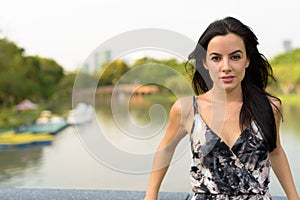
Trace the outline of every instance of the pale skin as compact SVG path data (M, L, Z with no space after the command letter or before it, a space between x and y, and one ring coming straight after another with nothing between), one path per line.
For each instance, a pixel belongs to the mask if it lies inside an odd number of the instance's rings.
M246 68L248 67L250 62L246 54L244 43L241 37L232 33L222 36L216 36L208 43L206 60L204 62L205 67L209 71L213 84L212 89L205 93L198 96L198 112L209 127L231 148L234 144L242 131L239 125L239 115L242 104L243 104L241 82L244 77ZM164 177L167 171L175 149L180 140L190 132L193 120L193 105L191 96L177 100L170 110L170 119L168 128L164 137L160 143L157 149L153 164L153 169L151 174L148 188L146 194L145 200L157 200L159 190ZM299 199L285 152L281 145L279 132L281 119L281 115L274 105L273 109L277 130L277 148L269 154L272 165L272 168L276 175L289 200L299 200ZM273 98L269 100L281 110L280 102ZM219 114L224 112L224 116Z

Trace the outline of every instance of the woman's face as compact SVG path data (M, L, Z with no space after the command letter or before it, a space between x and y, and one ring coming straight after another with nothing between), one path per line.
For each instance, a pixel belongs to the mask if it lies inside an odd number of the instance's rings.
M245 46L242 38L236 34L231 33L224 35L216 36L212 38L208 44L206 57L204 65L209 71L209 73L214 84L213 87L221 89L229 92L236 89L241 89L241 83L245 75L245 71L249 64L249 59L247 58Z

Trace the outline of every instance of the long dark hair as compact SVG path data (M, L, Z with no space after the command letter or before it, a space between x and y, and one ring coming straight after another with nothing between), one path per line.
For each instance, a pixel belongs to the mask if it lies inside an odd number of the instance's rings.
M188 72L191 72L192 83L194 90L197 95L207 92L212 86L212 81L207 70L203 67L203 61L206 56L206 52L208 44L213 37L220 35L225 35L231 33L239 35L243 40L245 45L247 57L249 58L250 62L249 66L246 69L245 76L241 84L242 86L243 103L240 114L240 126L242 130L245 127L250 127L253 120L256 122L262 131L262 135L268 147L269 152L273 151L276 147L276 125L270 99L269 97L275 98L279 101L279 99L266 92L267 85L272 81L276 81L273 75L272 69L268 61L263 54L259 53L257 48L258 42L257 38L250 28L242 23L238 20L232 17L228 17L211 23L201 36L194 51L189 56L187 66L193 66L189 68L187 67ZM274 105L276 109L280 112L276 106ZM196 68L192 65L195 64Z

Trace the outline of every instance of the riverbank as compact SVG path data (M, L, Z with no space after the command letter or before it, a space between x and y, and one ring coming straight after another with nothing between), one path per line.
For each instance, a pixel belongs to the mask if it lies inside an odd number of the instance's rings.
M49 110L54 114L56 114L65 117L64 115L66 115L67 111L71 109L71 105L70 101L66 101L62 100L60 101L54 101L46 103L39 103L37 108L33 110L29 110L17 111L14 106L9 108L1 107L0 108L0 130L11 129L15 129L21 126L26 125L32 124L40 115L43 110Z
M62 189L31 189L9 188L0 188L0 199L26 200L68 200L70 199L75 200L79 200L83 199L88 200L95 200L93 199L102 200L143 200L145 193L144 191L129 191L123 190L125 191L117 190L84 190ZM160 192L159 196L159 200L190 200L192 197L192 193L180 192ZM283 197L273 197L273 200L287 200L287 198Z
M10 108L0 108L0 130L16 128L22 125L30 124L36 119L37 119L42 110L50 110L54 113L58 114L63 115L71 108L71 103L62 100L62 101L41 104L36 110L29 110L17 112L14 107ZM145 95L141 97L150 101L158 103L165 102L175 102L177 98L176 99L176 95L163 93L164 94L159 94ZM300 101L300 95L296 94L289 95L278 95L284 105L293 106L298 106Z

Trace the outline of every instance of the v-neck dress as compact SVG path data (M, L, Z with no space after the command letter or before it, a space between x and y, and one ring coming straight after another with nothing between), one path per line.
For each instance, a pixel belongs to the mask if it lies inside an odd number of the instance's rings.
M269 159L268 148L262 136L259 126L253 121L250 127L245 129L231 148L205 123L198 111L197 95L193 97L194 109L194 120L190 135L192 158L193 156L190 174L194 195L193 200L207 199L222 200L272 200L268 187L270 175L269 176L271 164Z

